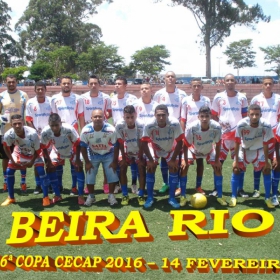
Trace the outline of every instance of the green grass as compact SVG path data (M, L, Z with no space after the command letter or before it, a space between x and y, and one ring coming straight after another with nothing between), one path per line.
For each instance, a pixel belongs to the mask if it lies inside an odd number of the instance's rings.
M279 234L280 230L279 221L279 209L269 210L265 207L263 197L256 199L238 199L238 206L232 209L220 206L214 198L208 198L208 203L206 208L202 210L208 219L205 229L212 229L213 223L209 214L211 209L229 209L230 217L225 226L229 233L229 239L198 240L188 232L189 240L181 241L171 241L168 236L168 232L172 230L173 222L170 213L171 208L167 202L168 196L158 196L157 201L152 209L148 211L138 207L137 197L131 193L132 200L129 206L123 207L119 205L113 208L108 206L107 197L102 191L102 173L100 168L98 180L96 185L97 203L90 208L77 206L77 197L70 197L69 192L71 185L69 166L67 163L64 175L64 188L63 201L55 206L47 208L42 208L42 196L33 194L34 187L33 170L29 168L27 174L28 196L20 196L19 183L19 172L16 173L15 196L17 203L6 207L0 207L2 239L0 246L0 255L11 254L15 256L24 255L47 255L55 259L58 255L83 256L100 256L104 259L110 256L117 257L142 257L148 262L156 262L158 266L162 266L162 258L166 257L171 260L178 257L182 262L184 268L186 258L234 258L279 259ZM47 247L38 246L27 248L16 248L6 245L5 241L9 238L13 221L12 212L29 211L39 215L41 211L63 211L67 213L71 211L101 211L113 211L122 224L131 210L139 210L145 219L149 232L154 236L154 242L140 243L134 240L130 243L120 244L112 244L104 240L103 244L87 245L45 246ZM139 272L133 273L113 273L106 270L100 273L64 272L58 269L57 272L27 272L18 268L12 272L0 272L0 279L49 279L49 277L67 277L67 279L93 279L123 279L127 278L134 279L191 279L276 279L276 275L250 274L223 274L219 271L216 275L211 269L209 274L201 274L197 272L190 274L185 269L179 274L176 270L166 274L162 269L156 270L147 269L143 274ZM254 208L263 209L270 212L274 217L275 221L273 230L265 236L257 238L244 238L235 234L231 226L231 218L239 211ZM227 160L223 168L224 182L224 193L227 200L229 200L230 190L231 160ZM213 179L211 166L206 165L202 188L208 193L213 189ZM189 169L187 190L189 194L194 193L195 179L195 165ZM249 167L245 179L245 189L252 194L253 188L252 168ZM162 183L159 167L156 176L155 189L159 189ZM254 228L260 222L250 221L245 224ZM0 193L0 202L7 198L7 193ZM191 210L191 206L187 206L183 209ZM118 201L120 202L121 194L118 194ZM262 194L264 188L261 186Z

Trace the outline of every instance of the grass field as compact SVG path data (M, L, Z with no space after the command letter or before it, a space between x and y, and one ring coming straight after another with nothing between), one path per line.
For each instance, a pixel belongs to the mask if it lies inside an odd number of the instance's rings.
M130 205L124 207L119 205L112 208L108 206L107 197L101 190L102 180L102 173L100 169L96 190L97 202L90 208L78 206L76 197L69 197L71 182L69 166L65 167L63 201L54 206L47 208L42 208L42 196L33 194L34 187L33 170L29 168L27 174L28 196L20 196L19 183L19 172L17 172L15 191L16 204L5 207L0 207L2 239L0 246L0 255L11 254L15 256L24 255L47 255L55 259L58 255L71 256L99 256L105 259L110 256L114 257L133 258L142 257L148 262L156 262L160 270L152 270L148 267L146 273L134 272L122 272L114 273L105 269L101 273L85 272L65 272L59 269L55 272L27 272L18 268L14 271L0 272L0 279L49 279L55 277L70 279L160 279L221 279L277 279L276 274L224 274L219 271L216 275L212 270L207 274L197 273L199 272L189 273L184 268L187 258L240 258L247 259L251 258L260 259L280 259L279 247L280 243L279 235L280 231L279 218L280 208L269 210L265 207L263 195L258 199L250 198L246 200L241 198L238 199L238 205L232 209L220 206L214 198L208 198L208 203L206 208L202 210L207 218L207 224L204 229L212 229L213 221L210 216L210 210L217 209L229 209L230 217L226 222L225 227L229 232L229 239L216 239L198 240L188 232L189 240L181 241L171 241L168 236L168 232L172 230L173 222L170 213L171 208L167 202L168 196L157 196L157 201L152 209L148 211L138 206L136 195L129 195L132 199ZM112 244L104 240L103 244L91 245L38 246L27 248L16 248L6 245L6 241L10 236L13 221L12 212L30 211L39 216L41 211L63 211L67 213L71 211L113 211L122 224L131 210L139 210L145 219L149 232L154 236L154 241L140 243L133 239L132 243ZM266 236L255 238L246 238L236 235L233 231L231 224L231 218L239 211L254 208L267 210L275 217L274 229ZM173 271L166 273L161 268L163 258L179 258L182 263L183 269L180 273ZM224 194L228 202L230 193L231 160L227 160L223 168L224 180ZM206 166L202 188L208 193L213 189L212 170L210 166ZM189 169L188 180L188 194L193 194L195 183L195 165ZM245 179L245 189L252 194L253 188L252 168L249 167ZM157 169L155 189L159 189L162 182L159 168ZM244 224L249 227L256 227L261 223L252 219ZM4 201L8 193L0 193L0 201ZM188 205L183 210L193 209ZM261 191L263 194L263 184L261 184ZM121 194L117 195L119 203Z

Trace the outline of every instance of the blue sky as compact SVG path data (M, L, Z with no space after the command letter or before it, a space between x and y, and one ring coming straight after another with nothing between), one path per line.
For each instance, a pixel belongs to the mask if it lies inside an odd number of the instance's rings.
M205 58L204 49L195 42L199 40L199 31L192 14L185 8L181 6L173 7L168 6L169 0L164 0L160 3L154 3L154 0L115 0L112 4L103 4L98 7L98 14L93 16L91 21L101 27L103 34L102 40L107 44L113 44L119 47L119 54L124 57L126 62L130 62L130 56L137 50L158 44L164 44L171 54L170 61L171 65L166 67L166 70L172 70L179 74L190 74L193 76L205 76ZM230 72L236 74L236 70L226 64L226 57L223 52L229 43L243 39L253 39L254 50L257 52L256 59L257 66L253 68L245 68L240 70L240 75L265 75L269 73L264 71L269 67L264 64L264 56L258 47L266 47L272 45L280 44L280 38L279 34L280 26L280 0L263 0L259 1L245 0L247 4L252 5L259 3L266 15L271 15L271 23L265 23L261 22L257 26L256 32L246 27L236 27L232 29L231 36L225 39L222 47L215 47L212 51L212 76L224 75ZM13 24L17 21L28 4L28 0L11 0L7 1L12 9Z

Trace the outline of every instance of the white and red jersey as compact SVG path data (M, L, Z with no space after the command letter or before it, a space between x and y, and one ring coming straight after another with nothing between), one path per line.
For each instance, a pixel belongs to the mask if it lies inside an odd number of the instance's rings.
M4 135L3 145L9 147L13 145L15 146L14 150L12 155L16 162L21 162L20 158L21 159L25 159L26 161L30 161L33 157L36 152L41 158L42 155L40 146L40 142L38 134L36 130L32 128L27 126L23 126L25 136L23 137L25 138L18 137L13 128L9 129Z
M263 149L263 144L267 144L274 143L274 137L271 126L265 119L261 118L260 118L258 127L251 127L249 117L247 117L243 119L237 124L235 139L236 142L241 144L242 148L246 150L254 150Z
M78 95L71 92L69 96L65 97L61 94L63 93L56 94L52 97L51 102L52 113L57 113L61 118L61 122L66 123L72 125L78 132L78 119L79 117L84 115L83 106L83 99Z
M209 125L209 129L205 131L201 129L201 124L200 120L195 120L197 121L193 122L191 126L187 128L186 133L186 141L185 143L191 152L198 156L204 156L210 153L213 149L215 144L220 146L221 142L221 138L222 132L221 127L219 123L211 119Z
M97 96L95 97L91 97L90 95L90 91L81 95L81 97L83 100L84 113L85 121L86 124L90 123L93 121L91 119L92 111L98 109L102 110L104 114L104 118L106 119L106 112L111 110L111 99L108 95L104 93L99 91Z
M280 143L280 124L278 124L276 130L275 135L276 141Z
M245 95L241 93L237 92L234 97L229 97L226 91L223 92L219 93L218 92L215 96L212 103L212 115L218 116L220 124L222 128L222 139L227 140L234 140L235 136L235 132L237 124L243 117L243 116L247 115L248 105L247 99Z
M144 125L144 124L141 120L137 119L136 118L135 127L131 129L127 127L127 125L124 120L117 122L116 127L117 138L120 143L124 145L125 149L125 153L129 156L137 156L139 151L139 142L143 135Z
M178 141L184 139L184 134L180 125L179 121L175 118L169 117L167 121L166 126L162 128L158 126L158 124L155 117L152 121L145 125L143 135L141 141L151 142L155 153L156 157L166 157L169 153L173 152L176 146Z
M51 98L47 96L45 98L45 102L41 103L39 103L36 96L27 101L26 108L26 112L25 117L27 122L32 122L38 133L40 136L42 129L47 126L48 126L48 120L52 110L51 107Z
M163 104L167 106L168 108L169 116L173 117L179 120L181 115L181 111L182 101L187 95L185 92L177 88L176 87L174 93L167 93L166 88L162 88L162 89L156 92L153 98L153 100L157 102L159 104Z
M194 101L192 93L190 96L185 97L182 101L181 116L181 120L185 122L186 122L186 127L188 127L192 125L192 123L196 122L198 118L198 114L199 110L202 106L209 106L207 107L211 108L211 103L209 98L205 96L201 95L200 96L200 100L198 101Z
M271 98L266 98L263 93L261 93L253 97L250 104L256 104L260 106L261 108L262 118L266 119L271 125L272 128L275 133L276 129L276 128L278 124L278 119L280 116L280 95L278 94L272 93L272 94Z
M136 109L137 115L137 119L139 119L145 123L145 124L149 122L154 118L155 114L155 108L159 105L156 101L152 100L151 101L150 103L144 103L141 97L140 99L139 97Z
M51 158L64 159L70 159L75 151L75 146L79 145L80 139L78 134L74 127L68 124L64 123L63 122L61 128L60 132L60 136L55 136L53 132L50 127L50 126L45 127L42 132L41 135L41 144L42 144L44 148L48 148L51 144L52 148L50 155Z
M115 127L108 123L104 123L102 129L99 131L95 131L93 125L93 123L89 123L82 129L81 134L81 139L80 146L87 148L89 147L90 156L96 154L100 155L104 155L108 153L113 152L114 146L117 140L116 135Z
M114 125L116 124L118 120L123 119L123 109L128 105L132 105L135 107L137 106L137 102L138 100L136 96L128 93L126 91L123 98L118 98L118 94L114 95L111 99L112 101L111 105L112 109L112 116L114 124Z

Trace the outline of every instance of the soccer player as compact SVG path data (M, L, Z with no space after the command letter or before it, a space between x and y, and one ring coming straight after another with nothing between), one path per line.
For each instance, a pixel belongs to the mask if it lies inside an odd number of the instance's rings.
M182 100L188 95L183 91L176 87L176 74L172 71L168 71L165 75L165 87L155 93L153 100L160 104L165 104L168 108L169 113L170 117L173 117L180 121L181 112ZM161 170L163 181L164 182L161 189L159 191L160 193L164 193L169 189L168 180L168 166L165 160L161 159ZM180 195L180 188L178 188L176 195Z
M186 168L184 168L181 174L181 190L180 205L183 206L186 204L187 200L186 195L186 191L187 175L189 164L193 164L194 159L202 158L201 159L205 158L207 162L211 164L214 172L214 181L215 187L218 193L218 197L217 200L221 205L226 206L227 204L222 195L222 183L223 179L222 172L222 165L220 161L221 137L221 127L218 122L211 119L211 109L207 106L203 106L199 108L198 116L198 120L194 121L191 125L187 127L186 134L186 138L184 148L184 156L186 163Z
M236 81L233 74L227 74L224 79L225 91L216 94L213 100L212 105L212 118L220 123L222 130L222 140L220 158L222 165L226 158L230 150L232 160L234 159L235 145L235 136L236 126L239 121L243 118L247 116L248 104L246 96L242 94L235 90ZM241 169L239 177L240 179L240 185L243 185L244 177L244 173ZM244 192L243 188L239 188L239 195L243 197L248 197L248 195ZM217 191L215 188L210 195L217 196Z
M145 202L144 198L145 184L145 165L140 164L138 156L139 150L141 143L140 139L142 138L144 126L144 123L137 118L136 112L134 106L128 104L123 111L123 120L117 122L116 127L117 137L119 145L121 151L120 172L120 180L123 196L121 204L124 205L128 205L129 200L127 184L127 166L133 163L137 164L139 176L139 183L138 202L141 207ZM137 193L137 187L131 191L134 193Z
M71 165L75 166L75 170L78 183L78 204L83 206L84 202L83 194L85 177L84 174L83 169L80 165L76 167L76 160L75 156L79 151L79 147L80 139L78 134L74 127L66 123L62 123L60 116L56 113L52 113L49 117L49 125L45 127L42 131L41 136L41 142L44 147L44 155L47 161L47 165L50 170L57 169L57 166L64 165L66 159L70 159ZM50 153L50 155L46 149L51 145L52 148ZM57 176L53 178L50 178L51 182L57 180ZM76 152L77 146L78 148L78 152Z
M147 169L146 180L148 197L144 205L145 209L152 206L154 202L153 197L153 192L155 180L155 173L158 162L157 162L160 157L165 158L167 162L170 174L169 175L169 198L168 203L175 208L179 208L180 204L175 200L175 192L178 181L178 157L181 150L184 137L184 134L178 120L169 116L167 105L160 104L155 109L155 118L144 127L144 132L141 141L143 142L139 154L139 159L143 161L142 152L144 152L147 158ZM151 142L153 147L155 158L153 158L148 146L148 142Z
M15 172L17 170L29 168L34 165L40 177L42 187L44 192L43 197L43 206L47 206L51 203L48 196L48 180L44 170L44 161L42 156L42 152L40 146L40 141L37 133L34 129L24 125L23 117L18 114L14 114L11 118L11 124L12 128L7 131L4 136L3 146L6 154L9 159L7 171L7 184L9 196L0 206L6 206L15 202L14 192ZM13 144L15 146L13 152L11 152L10 148ZM52 202L55 203L57 200L55 196Z
M140 86L140 90L141 96L138 100L137 106L136 107L137 119L139 119L146 124L154 118L155 109L158 104L157 102L152 99L152 96L151 85L147 83L145 83Z
M96 181L96 177L98 170L100 164L102 164L104 169L109 186L109 190L108 201L111 206L118 203L114 195L115 184L119 179L115 171L117 167L118 153L117 148L114 154L114 144L117 142L115 128L110 124L104 121L104 115L103 110L97 109L92 112L92 123L87 124L81 131L81 143L80 141L81 150L85 163L87 185L88 185L89 194L86 201L83 205L90 206L96 201L94 193L94 188ZM90 159L88 156L88 147L89 149L89 153ZM79 157L78 160L79 163Z
M136 107L137 105L138 100L136 96L128 93L126 92L127 84L127 80L124 76L120 76L116 78L115 85L115 90L116 94L111 98L112 102L111 106L112 108L112 116L114 125L116 125L117 121L123 119L123 111L124 107L128 105L132 105ZM131 166L132 180L133 181L132 185L132 189L133 189L137 188L136 184L137 176L137 166L136 164L132 164ZM119 185L116 185L116 188L115 193L118 193L120 189Z
M270 123L275 136L276 136L276 129L279 121L280 113L280 95L273 92L273 88L274 84L273 82L273 78L267 76L263 78L262 89L263 87L263 92L253 97L250 104L256 104L260 105L262 113L262 118L266 119ZM277 197L278 186L280 177L280 166L273 166L272 175L272 201L275 206L279 204ZM254 171L254 190L253 197L258 198L260 195L259 189L260 185L261 170L257 171ZM275 148L274 144L269 144L269 157L272 161Z
M106 120L110 118L111 118L112 114L111 103L111 98L106 94L100 91L100 79L95 75L93 75L89 77L88 82L88 86L91 90L87 92L81 95L81 96L83 100L84 111L85 123L87 124L92 122L92 111L97 109L101 109L103 112L105 119ZM103 188L105 194L109 193L109 185L107 184L105 174L104 175L104 179ZM88 194L88 191L87 186L84 191Z
M28 100L26 104L26 112L25 114L26 124L30 127L34 128L37 132L39 137L40 137L42 129L48 125L48 119L51 113L51 98L46 95L46 86L44 82L38 81L35 85L35 90L36 96ZM34 169L36 186L33 194L38 194L42 192L42 189L40 185L40 178L36 171L36 168Z
M200 78L194 78L191 82L192 95L185 97L182 101L181 117L180 121L183 131L187 130L194 123L198 121L199 110L202 106L206 106L210 107L211 105L210 99L207 97L202 95L201 92L203 88L202 82ZM196 192L200 193L205 194L205 193L201 187L204 168L203 161L203 157L196 157L196 162L197 166L196 173L197 171L196 184Z
M85 123L83 107L83 99L79 95L72 93L72 78L67 76L61 77L61 92L53 96L51 100L52 113L57 113L60 117L62 122L73 126L78 133L78 122L81 129L84 127ZM77 195L77 190L76 186L77 184L77 179L75 170L75 166L71 164L72 186L70 193L70 195ZM61 164L57 170L60 185L62 183L63 167Z
M26 93L22 91L17 89L17 78L13 75L8 75L6 79L7 90L3 91L0 95L0 111L2 116L1 121L2 119L1 130L1 141L2 143L4 133L8 131L11 127L10 120L11 116L17 114L24 116L27 100L28 102L28 97ZM4 176L3 192L7 191L7 187L6 172L8 165L9 159L5 153L5 150L3 149L3 145L0 145L0 158L2 158L3 178ZM27 191L26 182L26 169L21 169L21 190L23 195L25 195ZM13 145L10 150L13 151Z
M237 125L235 139L235 159L233 163L233 172L231 180L232 195L229 206L234 207L236 206L237 189L240 184L240 171L246 172L246 166L250 163L252 163L255 171L262 170L264 179L265 197L265 202L268 208L275 208L270 198L271 186L271 167L268 156L269 144L274 142L274 136L270 124L265 119L261 118L261 109L259 105L253 104L249 106L248 117L240 120Z

